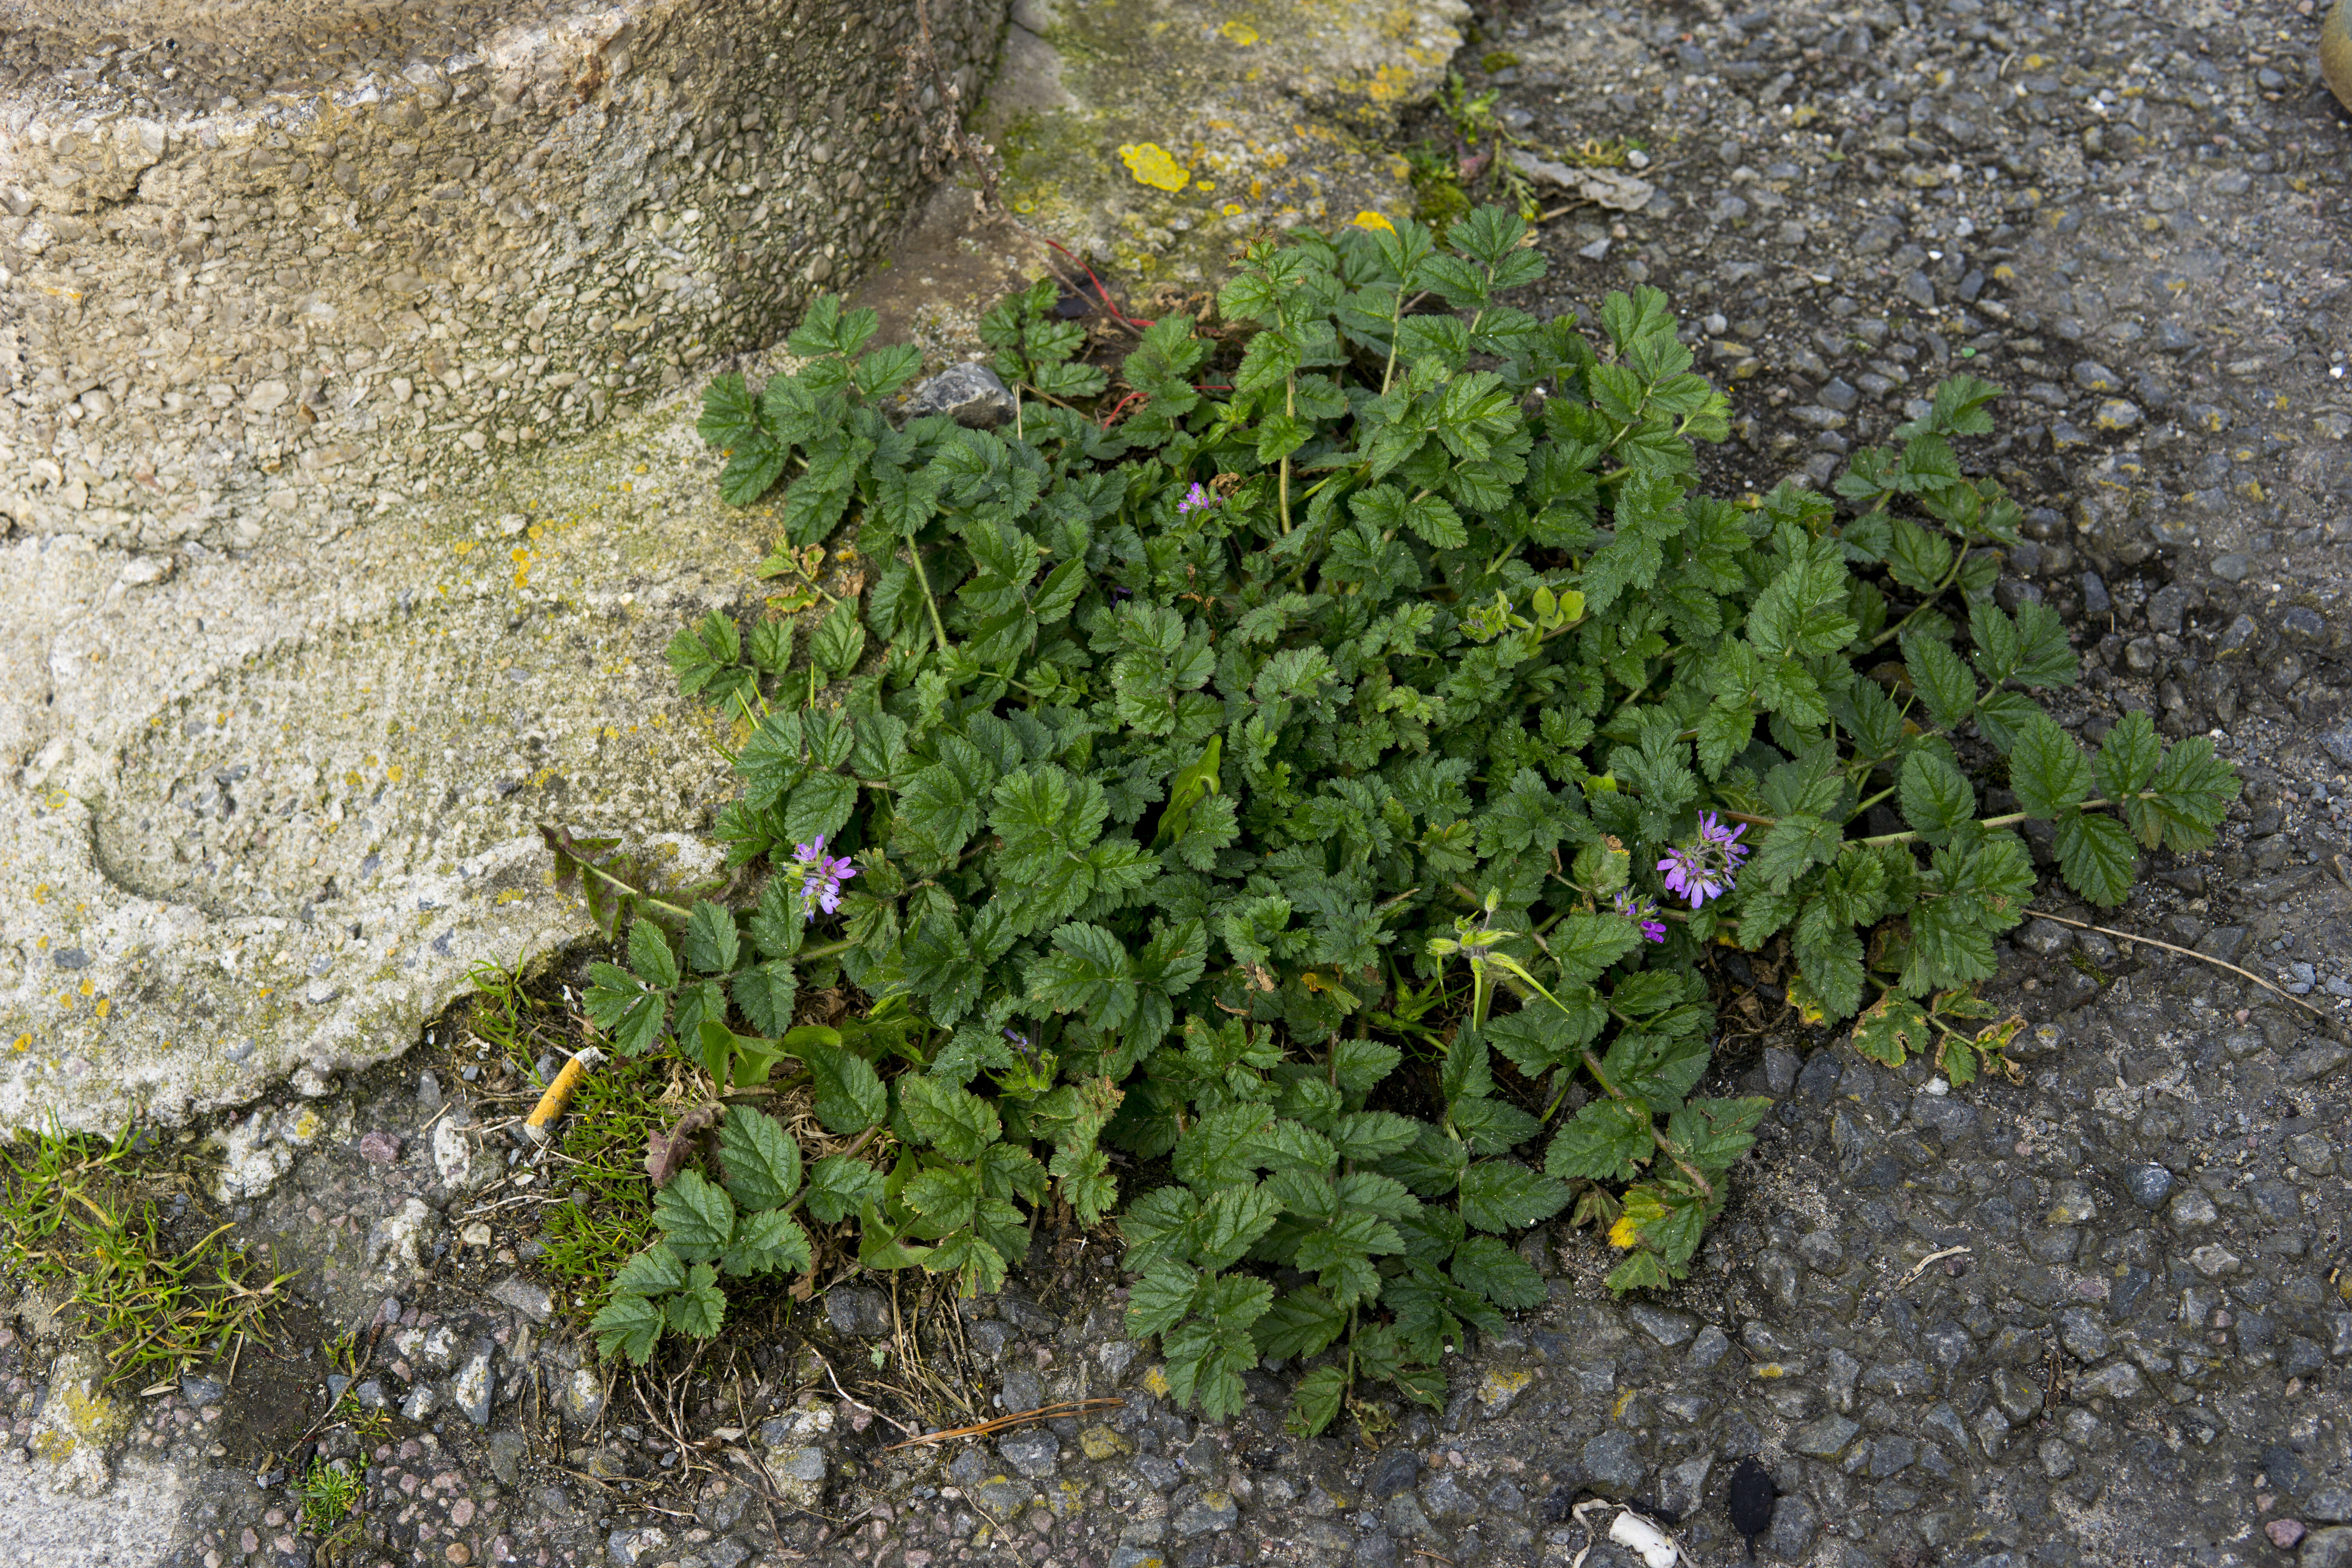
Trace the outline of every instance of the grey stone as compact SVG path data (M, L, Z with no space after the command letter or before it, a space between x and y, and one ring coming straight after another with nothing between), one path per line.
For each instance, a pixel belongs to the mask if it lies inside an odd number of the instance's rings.
M1713 1466L1712 1457L1703 1454L1663 1469L1660 1475L1658 1501L1663 1508L1676 1514L1686 1515L1694 1511L1705 1500L1706 1481Z
M1685 1364L1695 1371L1703 1371L1712 1367L1721 1361L1730 1349L1730 1340L1719 1326L1710 1323L1701 1329L1695 1337L1685 1358Z
M998 1452L1019 1474L1033 1480L1049 1479L1058 1470L1059 1443L1051 1432L1034 1428L1001 1438L996 1446Z
M658 1527L646 1526L613 1531L607 1538L607 1551L612 1563L618 1568L635 1568L660 1562L668 1554L670 1544L669 1533Z
M1637 1434L1624 1431L1609 1431L1589 1439L1582 1447L1580 1457L1583 1468L1594 1485L1607 1494L1624 1499L1638 1488L1649 1470Z
M606 1402L604 1384L593 1368L583 1366L573 1370L561 1381L558 1401L562 1415L573 1426L583 1428L593 1426L603 1412Z
M1402 1447L1389 1447L1381 1451L1366 1478L1365 1491L1369 1500L1378 1502L1412 1489L1417 1484L1420 1464L1419 1455Z
M886 1336L893 1331L889 1299L878 1290L856 1284L832 1287L825 1294L824 1306L828 1324L837 1332L872 1338Z
M2060 1338L2068 1353L2084 1362L2095 1362L2104 1356L2111 1346L2111 1340L2096 1315L2087 1307L2073 1307L2060 1313Z
M2069 929L2049 919L2038 918L2029 922L2013 939L2020 947L2042 958L2054 958L2065 952L2074 942L2074 934Z
M519 1276L510 1276L492 1285L487 1293L493 1299L520 1311L535 1322L547 1322L552 1311L552 1299L546 1288Z
M1174 1517L1171 1526L1178 1536L1186 1539L1232 1530L1239 1521L1238 1507L1231 1495L1222 1491L1207 1490L1180 1510Z
M486 1339L478 1342L450 1379L450 1397L461 1412L478 1427L488 1426L495 1387L492 1342Z
M2340 1486L2325 1488L2314 1493L2304 1502L2300 1510L2307 1522L2331 1524L2352 1523L2352 1490Z
M1050 1337L1060 1328L1060 1319L1048 1310L1022 1297L1008 1294L1000 1298L998 1308L1000 1317L1025 1333L1037 1337Z
M224 1384L215 1379L192 1374L182 1377L179 1391L189 1405L197 1407L219 1403L224 1394Z
M2189 1262L2200 1274L2210 1279L2222 1278L2238 1272L2242 1268L2242 1260L2221 1243L2210 1243L2197 1248L2189 1255Z
M823 1481L829 1468L827 1457L821 1447L811 1445L787 1450L769 1461L773 1474L787 1479L811 1485Z
M2287 1152L2297 1167L2309 1175L2319 1176L2330 1173L2335 1164L2334 1151L2326 1138L2319 1133L2306 1131L2290 1136L2286 1141Z
M1685 1344L1695 1336L1699 1321L1686 1313L1670 1309L1655 1307L1644 1302L1636 1302L1626 1309L1626 1316L1633 1324L1662 1346L1672 1348Z
M1480 1500L1461 1485L1450 1471L1440 1474L1421 1489L1420 1499L1424 1512L1432 1519L1441 1522L1472 1517L1480 1511Z
M2298 1053L2286 1063L2286 1072L2291 1081L2312 1082L2326 1077L2352 1059L2352 1050L2332 1043L2320 1043Z
M491 1435L488 1443L488 1462L493 1475L501 1486L512 1488L518 1484L520 1465L527 1452L527 1441L519 1432L502 1431Z
M2126 1402L2136 1397L2141 1390L2141 1380L2137 1371L2129 1362L2116 1361L2084 1374L2076 1382L2077 1392Z
M1801 1096L1816 1103L1827 1103L1834 1094L1841 1073L1841 1068L1833 1053L1823 1049L1815 1053L1808 1058L1798 1077L1796 1088Z
M2300 1555L2296 1560L2297 1568L2352 1568L2352 1527L2336 1526L2313 1532L2304 1540Z
M1840 1455L1860 1431L1859 1424L1844 1416L1831 1414L1812 1421L1791 1434L1788 1441L1791 1451L1811 1458L1831 1460Z
M2219 1217L2219 1211L2209 1195L2195 1187L2182 1191L2172 1199L2168 1212L2171 1222L2176 1227L2186 1229L2199 1228L2215 1223Z
M1770 1528L1761 1540L1769 1553L1785 1563L1800 1563L1807 1560L1819 1529L1820 1517L1810 1500L1801 1493L1783 1493L1773 1504Z
M2133 1199L2144 1208L2153 1211L2160 1207L2172 1190L2174 1180L2172 1173L2160 1164L2144 1163L2128 1166L2125 1173L2125 1184Z
M1016 413L1013 395L993 370L976 362L955 364L919 385L908 402L904 415L908 420L942 414L968 428L991 429L1013 423Z

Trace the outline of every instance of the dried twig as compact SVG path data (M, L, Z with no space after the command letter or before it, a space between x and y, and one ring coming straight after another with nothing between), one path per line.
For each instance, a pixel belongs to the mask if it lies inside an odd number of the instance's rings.
M919 1445L935 1443L962 1437L987 1436L1015 1426L1043 1419L1049 1419L1100 1406L1124 1407L1126 1401L1114 1397L1099 1397L1058 1404L1013 1414L973 1425L923 1435L887 1447L886 1452Z
M965 163L982 183L979 199L983 211L1002 210L997 188L1003 174L992 147L973 138L964 128L961 112L962 94L953 76L943 68L934 46L927 0L916 0L917 37L898 50L905 65L890 108L900 116L915 121L927 167L942 160ZM937 97L936 111L925 112L920 100L926 80Z
M1929 1266L1940 1260L1956 1256L1970 1253L1972 1249L1967 1246L1956 1246L1931 1253L1920 1260L1898 1285L1898 1289L1910 1284L1921 1277Z
M2225 969L2276 994L2289 1003L2306 1010L2334 1029L2337 1021L2324 1010L2286 991L2271 981L2223 960L2150 937L2082 921L2029 908L2022 912L2029 918L2043 918L2071 928L2091 931L2126 942L2142 943Z

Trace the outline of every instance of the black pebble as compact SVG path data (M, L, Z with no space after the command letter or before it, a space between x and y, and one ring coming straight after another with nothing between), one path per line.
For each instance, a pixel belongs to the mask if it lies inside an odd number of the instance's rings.
M1731 1475L1727 1502L1728 1514L1735 1529L1746 1538L1748 1556L1753 1561L1757 1538L1769 1529L1778 1490L1769 1471L1752 1456L1742 1459Z

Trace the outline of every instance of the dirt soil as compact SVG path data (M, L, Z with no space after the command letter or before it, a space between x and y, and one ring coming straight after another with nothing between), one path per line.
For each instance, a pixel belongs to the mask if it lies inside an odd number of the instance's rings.
M1998 595L2060 608L2086 667L2058 711L2087 739L2137 708L2170 734L2211 733L2249 785L2212 852L2158 858L2126 909L2096 915L2045 882L2042 920L2017 931L1993 994L2026 1016L2021 1079L1948 1093L1799 1026L1763 974L1734 957L1717 1084L1779 1101L1689 1283L1667 1296L1612 1302L1594 1239L1547 1226L1527 1238L1554 1298L1454 1367L1446 1410L1304 1442L1285 1434L1283 1377L1257 1374L1246 1413L1217 1429L1169 1408L1150 1353L1120 1333L1121 1277L1104 1237L1043 1228L1013 1291L960 1307L915 1283L832 1282L751 1304L717 1349L634 1380L598 1363L544 1276L542 1202L504 1128L528 1092L446 1020L406 1062L248 1111L246 1127L317 1126L276 1186L232 1212L302 1264L312 1335L139 1402L129 1447L186 1476L163 1563L851 1564L871 1567L1193 1568L1243 1563L1633 1565L1595 1499L1637 1504L1706 1568L1745 1556L1724 1505L1734 1466L1757 1455L1779 1492L1757 1559L1814 1568L2352 1565L2352 858L2345 593L2352 574L2352 118L2318 84L2311 0L2126 8L2063 3L1629 5L1490 7L1457 66L1536 150L1631 138L1656 194L1638 214L1572 206L1543 228L1551 273L1528 307L1590 314L1610 289L1664 288L1710 374L1733 391L1735 437L1706 458L1717 491L1826 480L1959 369L2006 386L1999 435L1969 451L2031 509ZM936 204L877 298L945 353L994 280L1039 253ZM23 1464L53 1343L33 1301L0 1334L0 1472ZM302 1528L292 1474L315 1457L347 1458L367 1483L358 1524L331 1537ZM983 1438L892 1448L914 1431L1075 1399L1119 1400ZM373 1347L355 1383L315 1342L348 1328ZM348 1389L365 1418L320 1421ZM2275 981L2289 998L2179 949Z

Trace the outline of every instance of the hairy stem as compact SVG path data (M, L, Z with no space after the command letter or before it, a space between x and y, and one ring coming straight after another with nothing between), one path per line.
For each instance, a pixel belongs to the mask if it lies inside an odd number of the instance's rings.
M1966 550L1956 551L1953 564L1935 588L1910 612L1868 644L1866 651L1874 649L1895 638L1915 619L1931 608L1956 580L1966 563Z
M912 564L928 609L938 648L943 655L948 649L949 644L935 599L921 558L919 548L910 530L905 535Z
M1291 456L1286 452L1281 460L1279 483L1281 525L1283 533L1286 535L1292 531L1290 517L1290 496ZM1296 408L1296 372L1286 377L1286 416L1295 419Z

